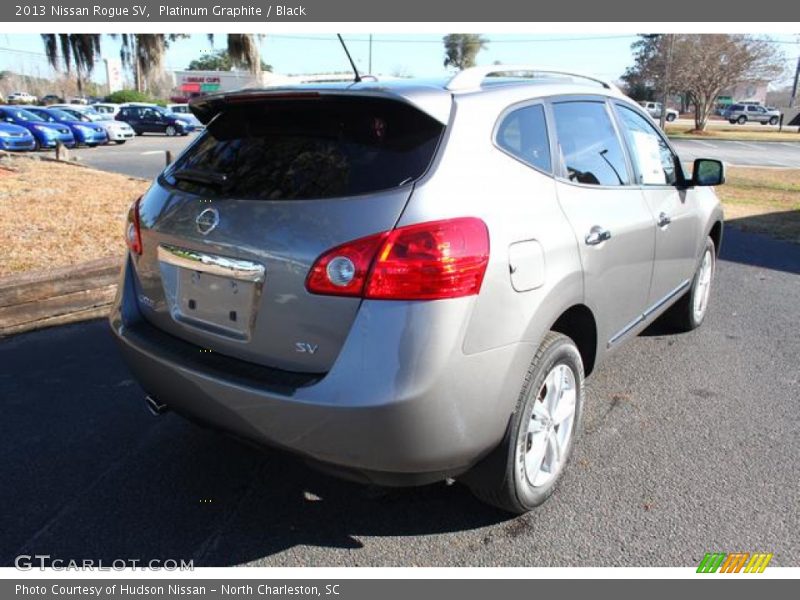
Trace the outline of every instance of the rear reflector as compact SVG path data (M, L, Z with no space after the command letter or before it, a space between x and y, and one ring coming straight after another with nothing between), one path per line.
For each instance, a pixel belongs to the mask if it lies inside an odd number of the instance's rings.
M319 294L353 296L375 299L400 300L427 300L462 297L477 294L480 290L489 257L489 239L486 225L480 219L467 217L418 224L402 227L347 243L332 249L318 258L310 271L306 284L309 292Z
M134 201L129 210L126 227L126 231L125 235L126 243L132 253L137 255L141 255L143 250L140 227L140 203L142 199L141 196Z

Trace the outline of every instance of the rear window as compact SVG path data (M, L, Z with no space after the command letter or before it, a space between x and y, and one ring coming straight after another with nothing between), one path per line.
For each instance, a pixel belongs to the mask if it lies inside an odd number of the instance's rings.
M416 109L401 102L370 98L317 98L301 100L277 100L229 106L211 122L196 144L192 145L164 175L165 182L184 191L212 196L273 200L313 199L355 195L395 188L419 178L429 166L444 128L442 124Z

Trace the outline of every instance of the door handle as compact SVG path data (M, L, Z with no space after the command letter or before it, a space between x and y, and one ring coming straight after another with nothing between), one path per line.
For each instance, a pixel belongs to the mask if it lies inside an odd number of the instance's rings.
M668 226L671 222L671 219L666 213L662 212L659 215L658 221L657 223L659 227L664 227Z
M585 243L588 245L597 245L610 239L611 237L611 233L610 231L599 226L593 226L585 238Z

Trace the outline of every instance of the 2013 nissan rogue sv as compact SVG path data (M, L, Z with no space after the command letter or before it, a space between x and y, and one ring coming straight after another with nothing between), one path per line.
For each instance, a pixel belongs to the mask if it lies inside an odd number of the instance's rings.
M722 162L698 159L689 177L670 144L645 111L611 84L588 77L521 66L491 66L464 70L448 81L359 82L243 91L198 98L191 109L207 128L129 209L126 234L129 250L110 321L125 358L157 412L166 408L251 441L293 451L339 475L382 485L417 485L457 477L484 500L514 513L526 512L549 497L569 458L582 421L585 377L608 355L664 313L685 331L704 322L722 233L723 214L712 187L725 181Z

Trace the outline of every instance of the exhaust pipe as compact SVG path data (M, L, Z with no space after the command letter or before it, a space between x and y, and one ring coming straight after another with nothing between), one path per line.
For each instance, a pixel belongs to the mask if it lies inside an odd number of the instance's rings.
M166 404L161 403L151 395L145 395L145 401L148 411L155 416L159 416L163 414L169 410Z

